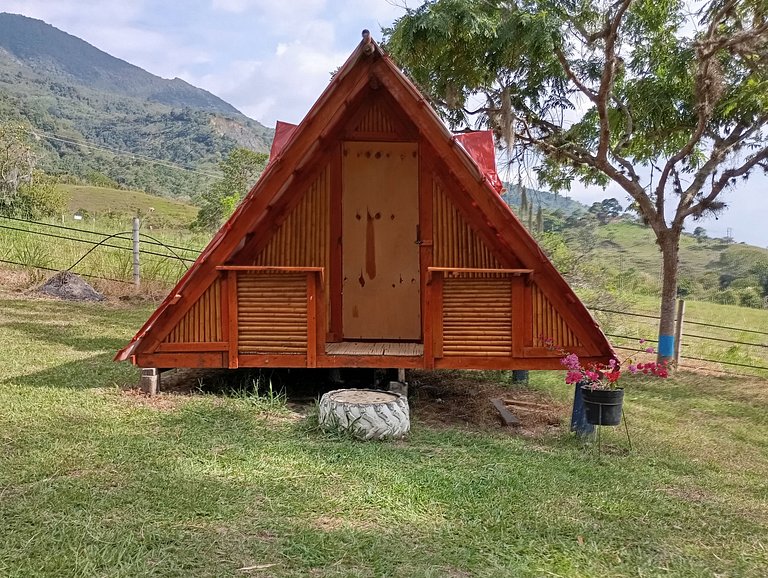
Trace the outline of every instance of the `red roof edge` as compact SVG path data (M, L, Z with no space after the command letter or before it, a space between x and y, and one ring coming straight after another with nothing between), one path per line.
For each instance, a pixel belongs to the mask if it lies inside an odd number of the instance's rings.
M276 158L290 141L298 125L277 120L276 124L275 133L271 147L269 159L270 162Z
M484 131L475 131L457 134L452 137L459 143L469 155L475 163L478 169L498 195L504 191L503 184L497 173L495 149L492 131L486 130Z

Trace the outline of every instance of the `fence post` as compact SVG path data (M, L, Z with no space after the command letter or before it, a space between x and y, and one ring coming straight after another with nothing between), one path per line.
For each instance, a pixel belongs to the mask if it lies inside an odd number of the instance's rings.
M136 288L140 288L140 279L139 242L139 235L140 221L139 217L133 217L133 283Z
M674 360L675 366L679 365L680 360L681 348L682 343L681 342L683 332L683 328L685 305L685 301L681 298L678 303L675 332Z

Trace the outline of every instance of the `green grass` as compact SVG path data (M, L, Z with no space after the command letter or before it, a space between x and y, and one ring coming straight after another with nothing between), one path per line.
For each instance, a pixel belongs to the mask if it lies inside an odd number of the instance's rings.
M140 191L122 190L91 186L62 184L57 187L66 195L68 208L71 213L84 209L92 215L109 215L122 218L128 224L133 216L139 215L155 227L174 228L182 228L188 226L196 217L198 208L190 204L171 199L148 194Z
M631 268L657 276L661 268L661 255L652 230L638 223L617 222L596 228L597 236L604 244L596 250L599 256L612 258L624 270ZM729 244L717 239L709 239L699 242L691 235L683 234L680 240L680 276L699 277L712 270L712 266L719 260L721 252L728 248Z
M768 336L762 333L768 332L768 310L690 300L686 300L682 344L682 365L688 367L701 367L738 373L748 373L768 378L768 371L755 369L759 367L768 367ZM637 339L642 338L648 339L654 346L658 330L658 319L630 316L623 313L628 312L659 316L659 297L623 294L621 306L614 306L620 313L595 312L605 332L611 335L629 336L629 339L611 338L612 343L634 349L640 348ZM703 362L693 358L744 364L752 367L732 366ZM696 325L701 322L708 325Z
M156 404L120 390L138 381L137 369L110 360L150 312L151 306L86 305L0 296L0 530L0 575L7 576L436 576L759 576L768 568L768 497L765 481L768 470L768 390L763 380L721 379L684 373L669 381L633 382L627 394L627 411L634 449L628 453L621 430L605 431L603 456L562 433L532 440L502 432L428 427L415 419L411 438L399 443L364 443L324 436L271 400L248 395L161 396ZM533 373L533 382L564 399L568 394L556 373Z
M69 201L71 212L58 219L49 219L48 225L0 219L0 260L56 270L65 270L73 267L74 272L101 278L130 282L132 278L133 259L131 249L132 216L141 215L141 277L152 285L168 285L176 282L210 239L211 234L207 232L190 231L188 227L197 212L197 208L187 204L138 192L74 185L59 185L71 197ZM33 282L38 282L51 273L29 267L28 272ZM83 220L74 220L73 215L76 210L85 208L87 212ZM102 246L94 247L95 243L117 233ZM155 242L176 247L172 250ZM184 252L178 247L191 249ZM183 263L177 256L188 260Z

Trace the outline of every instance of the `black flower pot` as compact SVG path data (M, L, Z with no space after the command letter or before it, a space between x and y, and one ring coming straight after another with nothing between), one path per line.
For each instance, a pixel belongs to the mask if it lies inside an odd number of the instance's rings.
M589 387L582 387L581 389L585 408L587 422L596 425L617 426L621 421L624 390L620 389L604 390L606 389L593 389Z

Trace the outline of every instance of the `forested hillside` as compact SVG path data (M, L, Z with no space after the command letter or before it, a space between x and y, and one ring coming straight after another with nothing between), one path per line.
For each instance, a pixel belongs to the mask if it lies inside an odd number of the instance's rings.
M84 179L92 184L133 188L160 195L193 198L218 176L218 165L236 145L259 151L267 151L274 131L250 119L216 96L179 79L165 80L106 53L41 21L17 15L0 13L0 122L17 121L30 128L36 138L41 158L39 167L51 173Z

